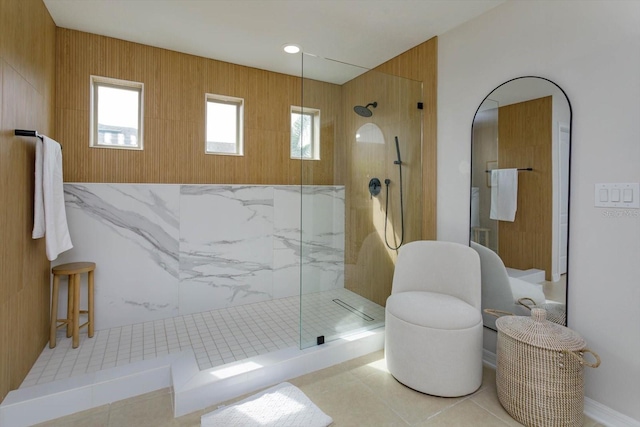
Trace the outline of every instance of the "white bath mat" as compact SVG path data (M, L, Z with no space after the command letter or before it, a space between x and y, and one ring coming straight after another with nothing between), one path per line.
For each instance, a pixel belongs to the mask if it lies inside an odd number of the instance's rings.
M301 390L289 383L284 382L240 401L230 406L220 408L201 417L201 427L217 427L238 426L245 427L258 426L263 427L267 426L280 427L327 427L333 422L332 418L321 411Z

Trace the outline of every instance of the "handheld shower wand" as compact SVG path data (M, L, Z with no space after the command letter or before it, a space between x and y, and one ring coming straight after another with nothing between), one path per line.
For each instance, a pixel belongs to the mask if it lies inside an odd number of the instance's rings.
M403 243L404 237L404 221L403 206L402 163L400 153L398 137L396 135L395 140L397 156L397 160L393 162L399 166L400 199L401 221L401 237L400 242L397 247L393 247L388 243L387 236L388 209L389 193L389 185L391 181L389 178L385 179L386 191L385 216L385 225L384 229L385 239L385 243L389 249L394 250L398 250Z
M401 166L402 163L400 153L398 137L396 136L395 135L395 140L397 155L397 160L393 163Z

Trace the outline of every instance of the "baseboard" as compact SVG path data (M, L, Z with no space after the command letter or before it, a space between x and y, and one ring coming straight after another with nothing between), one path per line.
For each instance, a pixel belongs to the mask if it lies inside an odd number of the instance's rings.
M584 413L590 418L598 422L607 426L618 427L640 427L640 421L631 418L604 405L592 399L585 397L584 408Z
M590 418L606 426L617 427L640 427L640 421L631 418L604 405L592 399L585 397L584 402L584 413ZM497 355L483 348L483 363L487 366L491 367L495 369L497 365Z
M483 349L483 361L484 365L488 366L494 369L496 369L496 363L497 361L496 354L485 349Z

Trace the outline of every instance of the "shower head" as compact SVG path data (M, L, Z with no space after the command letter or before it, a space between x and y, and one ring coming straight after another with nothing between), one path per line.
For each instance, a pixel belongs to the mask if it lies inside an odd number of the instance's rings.
M370 103L365 106L359 106L359 105L354 107L354 111L359 115L363 117L371 117L373 114L371 110L368 108L371 106L374 108L378 107L377 106L377 102L372 102L374 103Z

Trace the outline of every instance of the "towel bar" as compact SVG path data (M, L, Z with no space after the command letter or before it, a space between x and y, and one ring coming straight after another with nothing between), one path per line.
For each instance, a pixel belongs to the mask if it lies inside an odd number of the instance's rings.
M18 136L23 136L36 137L42 140L44 136L39 135L37 131L32 130L28 130L16 129L15 131L15 135Z
M33 130L29 130L15 129L14 134L17 136L21 136L36 137L40 139L41 140L43 140L43 136L38 133L38 132ZM60 147L62 151L62 146L60 143Z
M533 171L533 168L529 167L530 168L519 168L516 170L521 171ZM492 171L490 170L485 170L486 173L490 173Z

